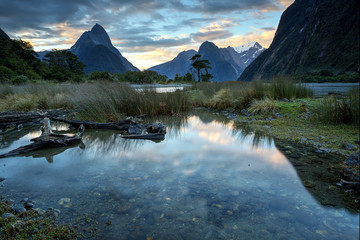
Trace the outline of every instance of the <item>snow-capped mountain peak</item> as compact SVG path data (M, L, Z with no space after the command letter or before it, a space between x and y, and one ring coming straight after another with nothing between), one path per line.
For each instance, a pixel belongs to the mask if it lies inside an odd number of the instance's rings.
M260 49L258 50L262 50L264 48L257 42L249 42L240 46L234 47L233 47L236 52L241 53L249 50L249 49L254 47Z

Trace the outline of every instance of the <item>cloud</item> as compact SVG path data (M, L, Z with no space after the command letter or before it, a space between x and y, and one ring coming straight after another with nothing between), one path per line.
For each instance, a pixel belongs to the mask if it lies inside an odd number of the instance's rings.
M253 9L264 11L276 11L280 10L280 6L272 0L243 0L239 1L229 0L221 0L223 1L215 0L197 0L199 1L194 1L194 5L178 5L183 11L187 11L200 12L208 14L216 14L221 13L238 12L245 11ZM287 0L282 0L285 1Z
M276 30L275 28L264 27L262 28L252 28L256 31L247 32L245 35L241 35L233 36L224 40L218 41L213 42L220 47L235 46L239 46L245 43L250 42L257 42L264 47L267 48L269 47L272 41L275 34Z
M158 48L160 47L165 48L174 47L183 45L187 44L192 40L188 37L178 37L172 38L167 36L166 38L160 36L151 38L146 36L140 37L140 36L130 41L126 40L122 40L114 41L114 45L128 52L144 52L153 51Z
M285 9L291 5L295 0L277 0L277 3L281 5L283 8L284 9Z
M190 34L191 38L196 41L199 42L210 41L218 39L222 39L230 37L233 35L230 31L231 28L237 25L230 19L224 19L226 20L221 20L214 22L210 23L209 25L202 28L196 33L194 33Z
M201 32L191 34L191 36L194 40L199 42L210 41L218 39L222 39L227 38L233 36L231 35L234 35L227 30L224 31L220 30L219 31Z
M122 54L151 54L146 56L155 56L154 51L159 51L160 48L173 51L188 46L198 46L205 40L216 41L223 43L232 41L241 45L250 39L258 39L261 44L268 45L269 37L274 31L270 19L268 24L262 24L260 20L274 17L268 12L275 11L281 11L293 2L293 0L243 0L239 1L227 0L131 0L36 0L29 1L21 0L12 0L10 1L0 1L0 26L10 37L21 38L32 42L36 51L54 48L68 48L72 46L84 31L88 31L96 23L102 25L107 31L115 46L119 48ZM237 35L249 26L249 22L256 26L267 26L253 31L249 31L248 35L241 37ZM255 19L259 20L261 25L251 22Z

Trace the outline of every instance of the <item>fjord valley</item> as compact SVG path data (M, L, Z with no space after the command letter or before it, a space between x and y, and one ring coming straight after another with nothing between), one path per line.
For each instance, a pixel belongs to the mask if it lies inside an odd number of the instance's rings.
M0 5L2 24L0 36L0 239L300 239L359 239L360 144L360 127L359 66L360 52L359 1L306 0L241 2L225 1L163 2L159 0L130 2L126 1L66 2L34 0L38 8L29 7L28 3Z

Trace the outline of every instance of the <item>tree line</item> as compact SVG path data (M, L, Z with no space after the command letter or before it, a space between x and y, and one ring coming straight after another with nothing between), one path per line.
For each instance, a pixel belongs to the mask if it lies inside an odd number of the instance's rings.
M111 80L123 82L128 82L137 84L152 83L187 82L191 82L196 81L195 74L190 73L192 70L183 76L176 75L173 79L167 79L167 77L156 72L147 70L137 72L135 71L129 71L125 73L121 73L95 72L85 75L84 70L85 65L78 60L77 56L67 50L58 50L54 49L46 54L41 61L38 55L34 50L30 42L20 40L8 39L0 37L0 83L21 84L29 81L44 80L53 80L59 82L73 81L78 82L86 80ZM192 62L191 66L197 71L197 81L208 81L213 77L208 71L211 67L208 60L201 59L201 55L197 54L190 59Z

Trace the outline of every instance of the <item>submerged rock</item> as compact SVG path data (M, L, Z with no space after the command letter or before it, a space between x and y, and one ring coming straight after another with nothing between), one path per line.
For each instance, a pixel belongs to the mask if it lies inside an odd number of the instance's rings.
M15 216L11 213L5 213L0 216L3 218L8 218L13 217Z
M356 146L353 145L348 143L346 143L342 145L345 150L351 150L356 149Z
M344 175L344 179L340 180L342 184L355 189L360 190L360 175L359 171L360 167L360 151L356 151L343 162L344 166L343 171Z

